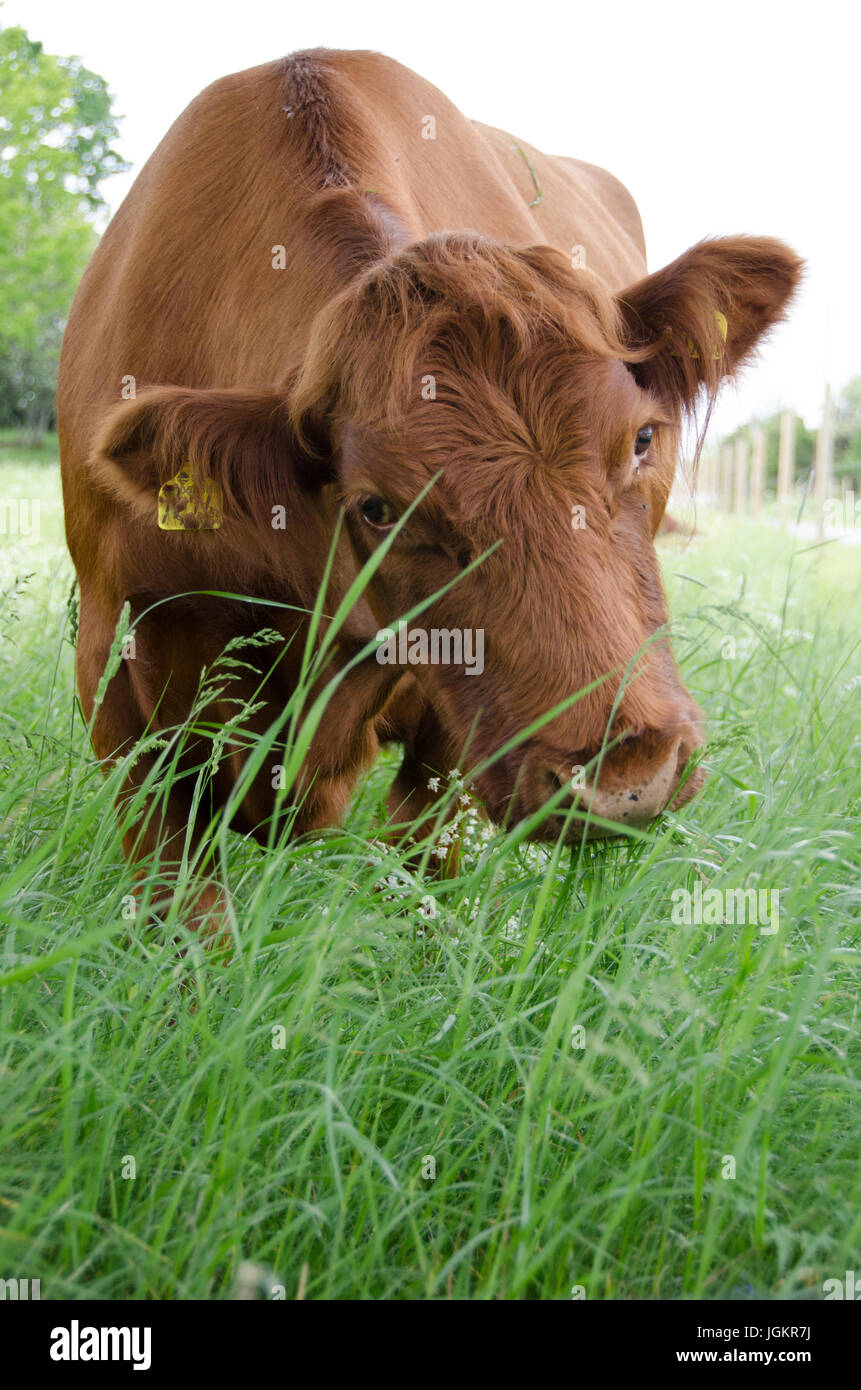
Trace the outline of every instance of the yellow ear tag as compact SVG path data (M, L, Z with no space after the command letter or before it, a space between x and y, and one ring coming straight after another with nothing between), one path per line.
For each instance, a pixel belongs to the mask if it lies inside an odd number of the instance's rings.
M726 317L719 311L714 311L715 316L722 339L725 344L727 340L728 324ZM699 359L699 352L689 338L687 341L688 352L692 359ZM719 360L722 355L722 351L717 347L713 354L713 360ZM677 356L681 356L681 353L671 348L670 355Z
M220 493L216 484L210 480L196 487L186 464L178 473L161 487L158 496L158 525L160 529L171 531L191 531L216 530L220 528L222 519Z

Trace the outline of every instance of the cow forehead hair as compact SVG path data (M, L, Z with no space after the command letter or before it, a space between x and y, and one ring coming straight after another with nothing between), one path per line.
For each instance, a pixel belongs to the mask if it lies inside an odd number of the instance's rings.
M416 394L399 408L382 413L357 411L343 418L340 434L345 462L378 460L378 469L427 477L441 470L455 482L458 475L487 467L499 471L517 464L553 473L610 457L623 448L644 425L672 423L660 402L640 387L619 360L586 358L571 345L557 344L551 349L535 353L531 361L492 375L480 361L434 360L433 393Z
M571 503L590 501L602 492L610 466L630 450L637 429L660 418L659 408L618 360L589 360L577 365L551 357L502 384L478 377L472 382L461 376L436 399L420 399L398 420L386 419L366 426L351 419L343 422L338 435L345 493L381 492L401 510L410 504L434 477L438 479L420 507L423 513L447 529L463 527L477 537L520 531L525 518L560 516L569 527Z
M613 295L591 271L572 268L561 254L546 246L516 250L472 233L440 233L386 257L363 273L320 312L294 389L293 409L298 428L308 412L337 408L341 414L367 421L403 417L441 363L466 380L478 376L497 382L535 366L538 354L562 356L632 361L637 352L624 339L620 314Z

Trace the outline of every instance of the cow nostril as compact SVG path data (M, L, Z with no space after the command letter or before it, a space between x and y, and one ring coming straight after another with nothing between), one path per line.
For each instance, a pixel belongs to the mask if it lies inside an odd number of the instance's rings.
M677 748L676 761L676 778L682 778L691 759L702 745L702 738L682 737Z

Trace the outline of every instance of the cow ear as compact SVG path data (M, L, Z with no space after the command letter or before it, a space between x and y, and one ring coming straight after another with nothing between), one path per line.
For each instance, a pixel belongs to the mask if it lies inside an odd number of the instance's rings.
M626 339L637 354L629 366L641 385L691 410L703 386L713 397L724 377L733 375L750 358L763 336L783 318L800 281L803 262L786 244L771 238L735 237L703 240L667 266L628 287L617 297Z
M313 485L315 463L297 442L284 392L237 389L200 390L173 387L149 388L111 411L99 427L89 467L100 484L134 506L136 510L149 509L164 529L219 529L223 515L247 517L270 524L273 505L295 505L300 487Z

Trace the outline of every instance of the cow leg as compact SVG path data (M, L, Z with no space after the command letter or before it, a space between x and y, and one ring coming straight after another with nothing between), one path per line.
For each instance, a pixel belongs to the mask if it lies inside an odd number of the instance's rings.
M113 631L94 616L82 593L77 660L78 683L83 711L88 724L92 721L92 744L97 757L106 769L132 750L146 732L146 721L130 675L130 663L124 660L108 685L101 705L95 711L95 697L109 654ZM146 862L156 857L165 888L152 902L153 911L166 911L172 896L171 881L178 879L192 816L191 799L176 785L165 795L148 799L136 823L127 826L123 833L123 852L138 882L147 875ZM200 874L191 889L185 921L207 936L222 934L227 921L227 890L214 878ZM121 826L125 820L127 804L137 793L156 763L153 754L142 753L130 770L116 799Z
M107 765L131 751L148 730L172 730L183 724L196 701L201 667L212 670L230 639L250 632L248 611L240 607L236 613L218 608L192 622L176 611L167 625L150 616L136 622L136 657L122 661L95 716L91 737L98 757ZM288 794L279 817L289 820L290 835L307 834L340 822L361 771L371 765L379 748L373 726L373 709L380 704L380 667L368 663L330 700L294 788ZM192 859L208 832L211 810L229 804L246 757L238 746L227 745L209 776L207 792L195 821L192 795L195 771L213 752L210 741L187 737L175 771L180 774L168 792L150 796L122 837L125 857L133 868L157 857L160 876L169 882L180 877L184 849ZM292 686L291 671L272 674L273 648L242 650L242 670L231 669L229 682L198 715L201 722L217 730L228 725L242 702L249 706L240 730L250 738L262 737L288 702ZM281 745L274 744L268 761L230 809L231 827L266 844L278 836L280 825L272 827ZM93 718L95 693L108 657L114 630L97 606L82 599L78 654L79 683L86 719ZM184 919L207 934L221 932L227 920L227 894L215 875L203 870L184 905ZM136 758L118 798L121 820L128 820L128 805L154 768L157 755L144 752ZM170 902L169 887L156 906Z

